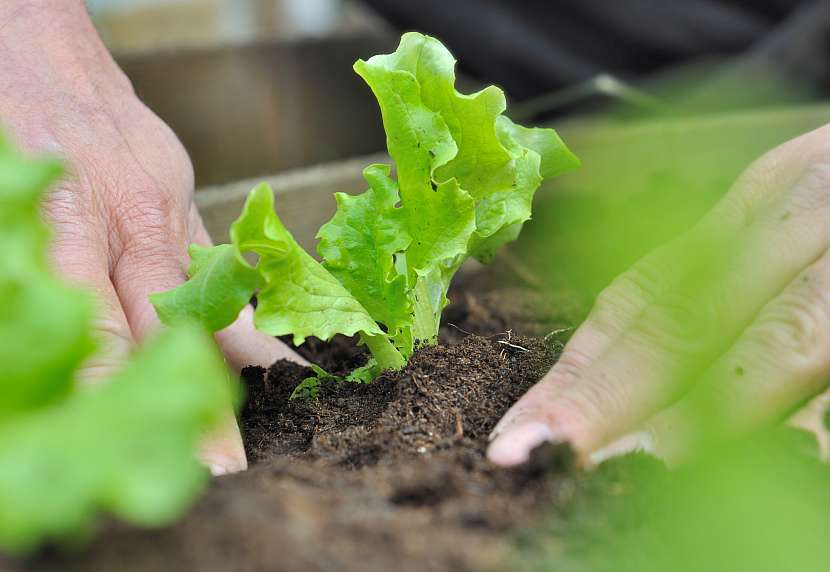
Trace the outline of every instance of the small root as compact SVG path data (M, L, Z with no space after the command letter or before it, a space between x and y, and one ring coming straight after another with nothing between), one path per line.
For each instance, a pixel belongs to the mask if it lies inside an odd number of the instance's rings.
M461 332L468 335L477 335L470 332L468 331L463 329L455 324L451 323L447 323L448 326L452 327Z
M574 327L568 327L566 328L561 328L553 331L544 336L544 341L546 342L552 337L574 330Z
M498 340L497 343L516 349L520 350L524 352L529 352L530 350L529 349L519 345L511 343L511 342L504 340Z

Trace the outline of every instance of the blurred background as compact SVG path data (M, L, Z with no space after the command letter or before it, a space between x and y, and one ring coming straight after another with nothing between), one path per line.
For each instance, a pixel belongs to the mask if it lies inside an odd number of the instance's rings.
M804 0L632 0L616 4L601 0L420 0L416 2L386 0L88 0L88 5L100 32L146 102L175 129L194 159L198 186L212 185L384 150L384 137L372 97L350 68L355 59L395 48L399 30L416 29L441 38L462 62L463 84L468 90L492 82L504 87L512 101L513 119L538 121L594 112L611 101L631 104L616 114L629 119L672 107L672 113L695 113L815 100L828 86L827 33L829 19L827 2Z
M92 0L87 3L99 31L145 102L175 130L193 158L198 186L222 183L381 150L384 146L384 135L370 95L350 68L355 59L393 47L396 40L383 21L359 3L340 0Z

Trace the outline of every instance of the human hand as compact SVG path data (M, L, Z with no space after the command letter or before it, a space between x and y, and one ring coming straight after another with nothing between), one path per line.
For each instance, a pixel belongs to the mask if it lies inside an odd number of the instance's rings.
M830 385L830 125L786 143L761 158L742 175L724 199L689 232L640 261L603 291L590 315L569 342L558 364L507 413L494 431L488 455L496 464L515 465L527 459L530 449L545 441L569 441L588 464L637 448L649 450L672 464L688 459L714 440L736 437L785 419ZM795 425L822 432L825 398L795 417Z
M0 120L19 145L32 152L54 154L64 159L70 174L50 194L43 210L54 231L52 257L59 271L69 279L94 291L101 304L97 324L100 350L80 374L85 381L106 378L124 363L133 346L160 325L147 296L176 286L184 280L188 263L187 246L191 241L207 245L210 241L193 202L193 172L188 156L172 131L138 100L130 84L103 46L87 16L83 1L75 0L59 3L35 0L6 0L0 4ZM216 335L231 365L237 368L250 364L267 366L280 357L303 361L283 344L254 330L250 308L233 325ZM226 429L204 446L203 459L216 474L246 468L245 454L235 421L230 412Z

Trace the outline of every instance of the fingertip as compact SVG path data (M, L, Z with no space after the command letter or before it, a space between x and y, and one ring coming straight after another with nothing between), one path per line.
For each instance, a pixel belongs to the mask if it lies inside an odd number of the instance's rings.
M219 458L211 461L203 460L206 466L209 470L212 476L217 477L225 475L233 474L245 471L248 467L247 460L243 459L242 460L234 458Z
M528 461L532 450L543 443L555 441L554 434L546 424L536 421L530 421L511 426L496 434L487 451L487 456L494 464L505 467L511 467L519 465Z
M218 476L240 472L247 469L248 465L244 447L239 428L235 418L230 414L217 431L205 437L200 450L199 459L211 472L213 476Z

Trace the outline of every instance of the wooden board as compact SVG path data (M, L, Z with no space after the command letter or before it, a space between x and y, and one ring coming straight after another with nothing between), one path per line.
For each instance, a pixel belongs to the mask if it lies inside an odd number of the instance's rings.
M249 192L257 185L263 182L270 184L275 194L275 204L282 220L301 245L313 253L316 242L314 237L318 228L334 214L336 206L333 195L337 192L357 194L365 190L367 186L362 176L363 169L370 164L390 161L386 155L368 155L345 161L326 164L310 168L292 171L278 175L247 180L225 185L200 189L196 194L196 202L211 237L218 243L229 242L228 227L239 215Z

